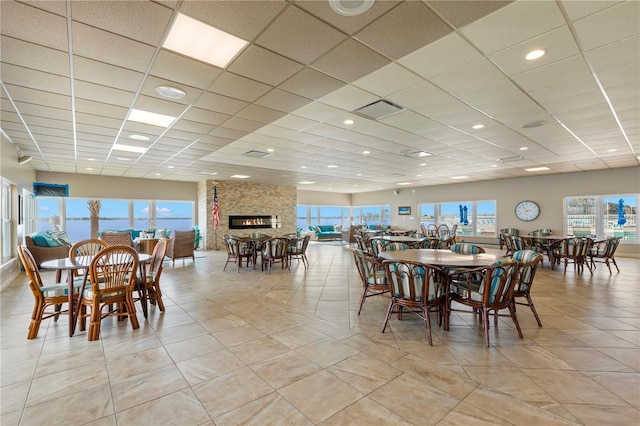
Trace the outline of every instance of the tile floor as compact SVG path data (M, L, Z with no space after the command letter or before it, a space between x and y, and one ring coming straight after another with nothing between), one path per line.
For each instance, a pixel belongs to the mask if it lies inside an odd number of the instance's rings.
M375 425L532 424L639 425L640 356L639 259L618 259L621 272L610 274L602 264L593 275L549 270L548 263L539 272L532 292L544 326L539 329L527 307L517 309L525 337L520 341L509 318L491 330L491 347L485 349L481 327L472 315L454 314L450 331L434 328L434 347L426 344L426 333L419 320L407 314L402 322L391 319L391 332L379 333L387 304L382 297L368 298L361 316L357 316L360 283L347 247L329 242L309 244L310 269L294 264L290 273L275 267L270 275L244 268L238 274L233 265L222 271L226 255L223 251L200 252L196 261L166 262L162 282L166 311L162 314L153 306L146 322L139 312L141 327L133 332L127 322L104 321L100 341L88 342L84 331L69 339L66 319L43 323L37 340L25 339L33 300L23 277L9 284L1 294L1 387L0 424L6 426L22 424L113 425L177 424L182 425Z

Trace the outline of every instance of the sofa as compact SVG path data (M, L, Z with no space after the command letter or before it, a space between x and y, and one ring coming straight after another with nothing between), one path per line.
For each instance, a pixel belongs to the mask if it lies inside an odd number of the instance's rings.
M70 248L72 244L65 231L55 231L50 231L40 232L25 236L25 245L32 254L37 265L40 266L44 261L68 257Z
M341 227L332 225L310 225L309 230L315 232L316 238L318 240L339 240L342 238Z
M122 229L118 230L101 230L97 232L99 239L103 232L130 232L132 241L140 237L141 232L146 232L145 230L137 229ZM155 238L169 238L171 235L171 231L167 229L150 229L153 233Z

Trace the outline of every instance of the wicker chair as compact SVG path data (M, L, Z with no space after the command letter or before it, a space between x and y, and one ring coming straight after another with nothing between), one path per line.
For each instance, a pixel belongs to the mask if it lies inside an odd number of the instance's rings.
M255 245L253 241L247 241L232 237L226 237L224 240L227 251L227 259L223 271L225 270L229 262L235 262L237 265L237 271L239 274L243 258L246 259L247 268L250 262L253 262L255 267L256 252L255 251Z
M384 333L392 313L396 313L401 320L404 308L415 314L423 320L426 327L429 345L432 345L431 321L429 316L430 312L436 311L438 324L442 322L445 301L446 299L444 286L442 283L443 271L437 267L409 261L396 261L386 260L383 264L390 290L391 298L383 326L382 331Z
M108 246L117 245L124 245L128 246L133 247L133 241L130 232L126 231L120 232L116 232L106 231L101 233L100 239Z
M620 272L614 257L617 248L622 237L616 237L594 242L588 255L592 268L595 269L595 262L605 263L609 270L610 274L612 273L610 265L611 261L619 272Z
M463 243L456 243L450 247L450 251L457 253L464 254L478 254L485 253L485 249L479 246L473 244Z
M513 235L518 236L519 234L519 230L515 228L504 228L499 230L499 238L500 250L504 249L502 248L506 246L507 246L507 238L509 235Z
M262 243L260 251L261 253L261 260L262 270L266 270L270 274L272 267L275 263L281 263L282 270L286 267L290 271L288 250L289 244L289 239L283 238L273 238L267 240Z
M363 289L360 301L358 316L361 313L365 300L369 297L381 295L389 292L389 287L386 280L386 275L382 266L382 261L368 253L360 249L352 249L356 266L363 285Z
M453 302L472 308L472 311L465 311L475 314L479 313L484 328L485 342L486 347L490 347L489 338L489 311L495 311L494 319L496 327L498 322L498 310L509 309L510 315L516 327L519 337L523 337L516 315L513 299L513 289L517 282L518 264L514 259L502 260L488 266L464 271L450 275L450 290L447 305L445 327L448 328L449 320Z
M172 259L172 265L175 265L175 259L191 257L194 262L195 260L194 248L195 232L193 229L188 231L174 231L173 236L169 240L166 256Z
M68 283L44 284L42 280L34 257L26 246L17 246L18 254L29 280L29 286L34 297L34 306L32 312L31 320L28 331L27 339L33 339L37 337L42 320L54 317L54 321L58 320L60 314L68 314L68 310L61 310L62 305L68 302ZM79 294L81 283L74 284L73 290L74 294ZM50 306L54 307L54 311L45 311Z
M540 319L536 310L530 294L538 264L541 263L542 258L542 254L532 250L521 250L513 253L513 259L519 262L520 266L517 282L514 288L512 296L514 305L514 311L517 304L522 305L529 306L540 328L542 325ZM518 302L516 298L521 298L521 296L525 298L527 302Z
M564 263L564 273L566 274L567 265L570 263L574 263L574 269L581 273L585 264L592 275L593 273L588 257L590 253L593 242L591 239L578 237L576 238L569 238L556 241L549 246L549 254L552 259L551 263L551 267L553 270L555 264Z
M133 292L136 286L136 276L139 264L138 255L134 248L119 245L105 247L96 254L90 264L89 272L91 286L83 291L81 304L86 308L90 308L90 322L88 336L89 341L98 340L100 336L100 328L102 319L109 316L125 317L129 319L133 329L139 329L139 324L133 298ZM88 315L83 312L80 316L81 330L85 328L83 324ZM105 305L109 307L103 314ZM110 309L114 305L117 309Z
M297 259L299 263L301 259L305 268L305 270L308 265L308 260L306 254L307 247L310 239L310 235L306 235L301 238L290 239L290 244L288 249L289 253L289 264L292 259Z
M168 240L164 238L158 241L154 248L150 264L145 279L138 282L138 289L142 291L141 285L144 285L147 300L153 305L157 305L160 311L164 311L165 307L162 298L162 294L160 286L160 279L163 269L162 265L168 248ZM141 298L140 301L146 304L146 301ZM146 311L146 306L143 306L143 310Z

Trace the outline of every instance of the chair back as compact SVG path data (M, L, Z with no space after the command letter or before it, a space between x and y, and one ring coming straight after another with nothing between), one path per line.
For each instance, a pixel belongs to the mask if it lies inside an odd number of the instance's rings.
M622 238L623 237L617 237L613 238L609 238L603 241L604 242L603 247L602 257L609 258L613 258ZM596 249L596 252L599 252L599 249ZM592 244L595 246L596 243Z
M263 242L262 248L262 252L263 256L273 259L282 259L287 257L288 253L289 239L283 238L272 238Z
M424 224L421 223L420 226L422 235L423 234L424 235L428 235L427 229L424 225Z
M368 239L364 236L360 234L357 234L353 237L355 237L356 243L358 248L363 251L369 253L370 251L370 247L368 243Z
M372 286L385 287L387 286L386 277L382 265L382 261L362 250L358 249L351 249L354 256L355 264L362 282L363 286L368 287Z
M483 306L507 306L512 297L513 289L517 281L518 263L512 259L504 259L484 267L468 270L452 276L451 283L451 290L457 297L479 303Z
M91 282L91 290L92 297L101 300L111 297L121 296L126 293L133 291L136 281L136 275L139 264L138 253L131 247L123 245L114 245L105 247L96 254L90 264L89 270L89 274Z
M558 241L552 245L555 257L574 259L580 259L586 257L590 252L593 242L590 238L576 237L574 238L569 238Z
M510 235L514 235L518 236L519 234L519 230L515 228L504 228L499 231L501 234Z
M37 299L41 299L43 297L40 289L43 285L43 283L35 260L32 254L26 246L20 245L17 248L19 257L25 270L25 272L29 280L29 286L33 294Z
M109 246L114 245L122 245L133 246L133 241L130 232L126 231L120 232L114 232L106 231L101 234L100 238L105 244Z
M292 240L292 245L290 246L290 250L291 254L305 254L310 239L310 235L306 235L302 238L299 238Z
M450 251L455 253L466 254L478 254L485 253L485 249L479 246L473 244L463 243L456 243L450 247Z
M437 231L436 235L440 237L447 237L451 236L451 233L449 228L446 224L442 224L437 226Z
M232 256L236 256L237 254L238 247L237 246L237 238L231 237L232 236L227 236L223 238L228 255Z
M403 242L398 242L382 241L382 243L380 247L381 251L394 251L405 250L409 249L409 245Z
M427 228L427 230L426 234L433 237L437 237L438 235L438 227L434 224L429 224Z
M158 241L154 248L152 253L152 257L150 263L150 273L156 280L159 279L162 269L163 262L165 257L168 246L168 240L164 238Z
M513 291L515 296L523 295L526 293L530 292L538 265L541 263L543 255L542 254L532 250L520 250L513 253L512 258L519 263L519 270L515 286Z
M407 301L411 301L420 304L435 300L443 295L444 289L439 283L439 279L442 275L443 271L435 266L427 265L415 262L386 260L383 265L392 297Z
M79 241L72 245L69 251L69 258L73 261L78 257L83 256L87 256L92 257L108 245L104 240L96 239L88 239Z
M439 236L435 242L435 247L433 248L441 249L445 249L449 248L454 244L455 236Z

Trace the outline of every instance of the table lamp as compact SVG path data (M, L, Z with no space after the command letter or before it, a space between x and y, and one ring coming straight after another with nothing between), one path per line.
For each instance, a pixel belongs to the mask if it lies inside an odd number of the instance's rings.
M54 226L53 227L54 230L59 231L59 226L61 223L61 217L56 215L49 217L49 223Z

